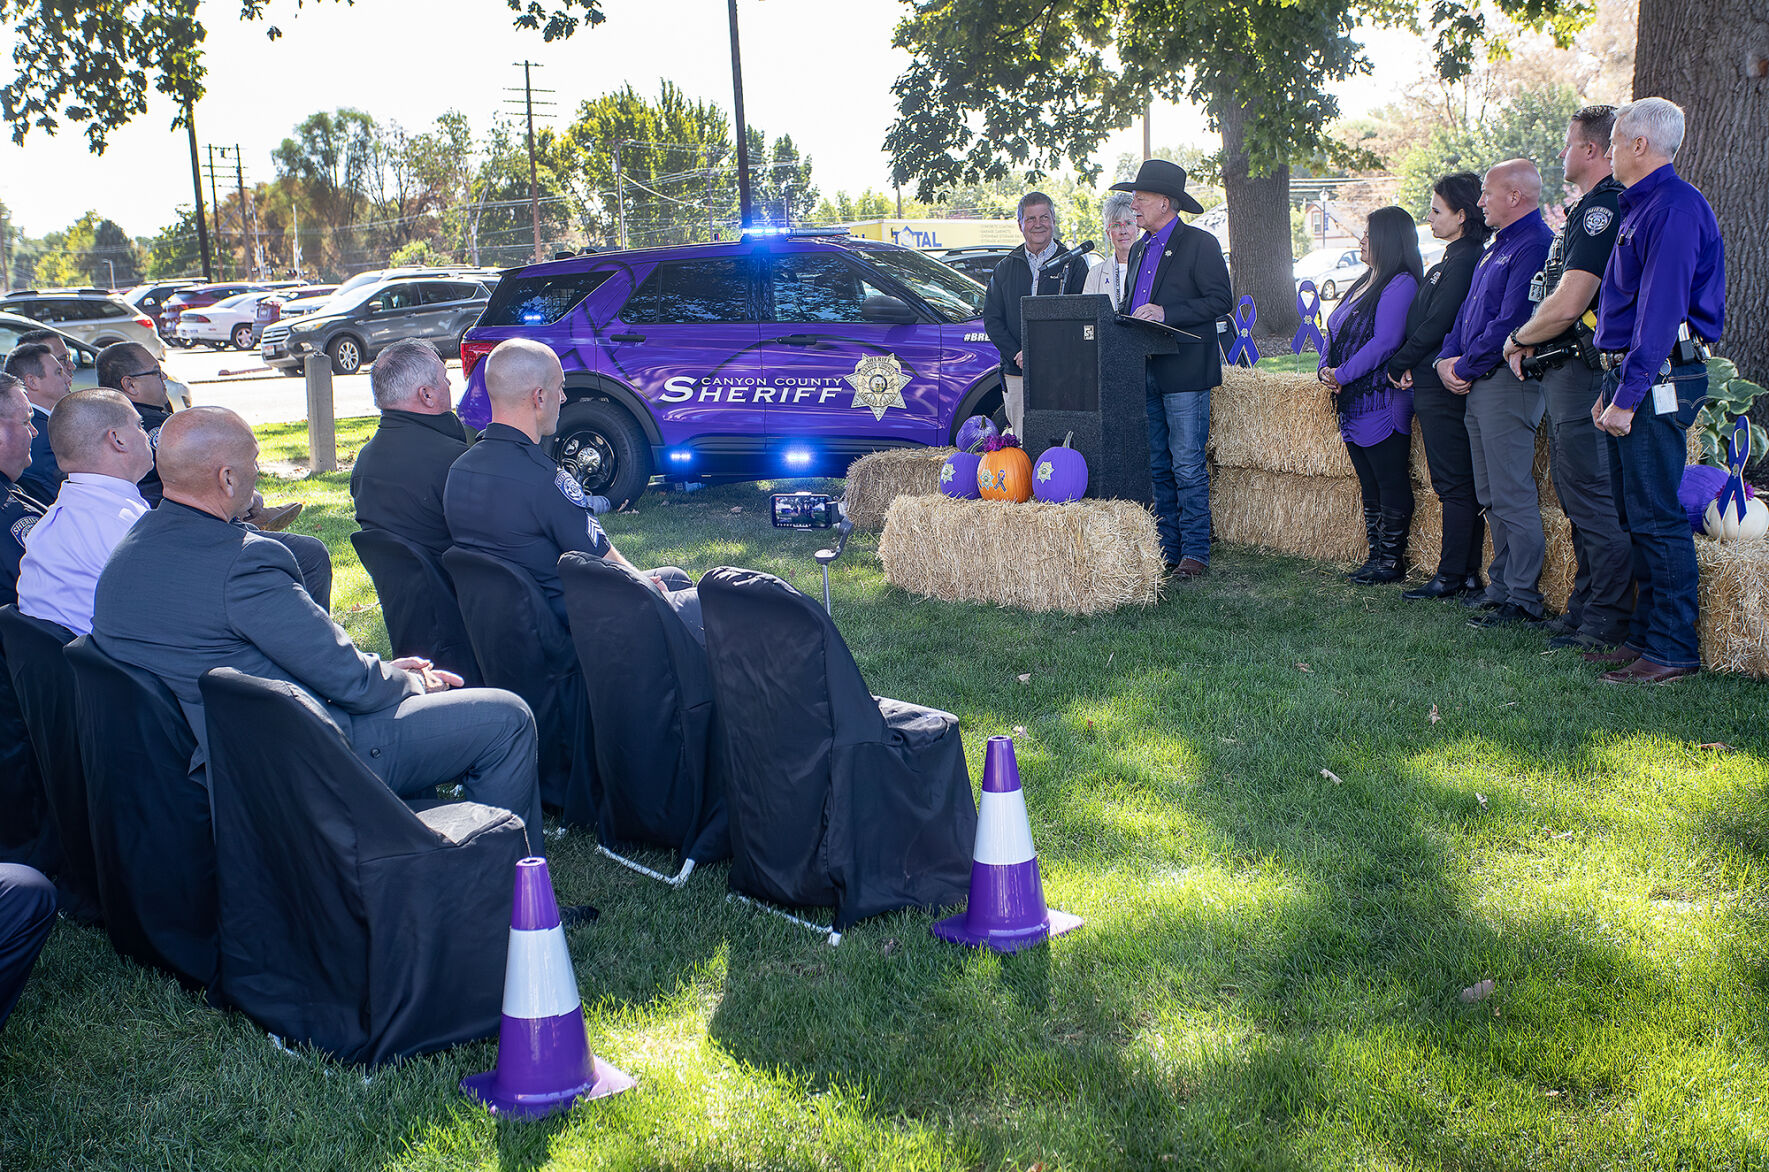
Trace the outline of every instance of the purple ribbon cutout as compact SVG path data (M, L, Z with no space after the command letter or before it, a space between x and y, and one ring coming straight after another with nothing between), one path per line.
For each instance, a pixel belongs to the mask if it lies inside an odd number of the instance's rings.
M1728 478L1717 497L1718 515L1724 519L1731 503L1736 501L1736 517L1742 522L1747 512L1746 503L1747 497L1743 480L1743 470L1750 457L1751 443L1748 417L1740 416L1737 420L1733 435L1729 443Z
M1292 340L1292 352L1300 356L1306 343L1312 342L1315 352L1325 355L1325 344L1319 327L1320 299L1314 283L1310 280L1303 280L1297 288L1297 308L1301 321Z
M1251 328L1258 318L1253 298L1250 294L1242 296L1235 312L1236 336L1225 359L1230 365L1237 365L1242 357L1246 357L1248 366L1256 365L1260 357L1251 337Z

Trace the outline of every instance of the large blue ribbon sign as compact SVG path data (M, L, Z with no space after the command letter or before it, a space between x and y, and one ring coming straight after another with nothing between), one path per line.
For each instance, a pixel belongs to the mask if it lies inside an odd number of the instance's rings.
M1236 337L1226 357L1230 365L1238 364L1243 357L1247 358L1246 366L1256 365L1260 357L1252 339L1251 329L1257 318L1256 309L1252 295L1243 295L1235 312Z
M1299 285L1297 295L1297 308L1301 321L1292 341L1292 352L1299 355L1303 352L1304 345L1311 342L1316 353L1324 355L1325 346L1320 328L1320 298L1312 280L1304 280Z
M1733 435L1729 443L1728 478L1717 497L1718 514L1724 519L1731 504L1736 501L1736 518L1742 522L1746 514L1746 496L1743 478L1743 470L1750 457L1751 442L1748 418L1741 415L1737 420Z

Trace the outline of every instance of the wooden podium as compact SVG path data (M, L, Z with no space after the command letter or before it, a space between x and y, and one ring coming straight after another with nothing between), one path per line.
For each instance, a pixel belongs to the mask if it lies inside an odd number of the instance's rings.
M1178 353L1180 339L1192 336L1170 327L1120 316L1104 294L1026 297L1021 300L1024 380L1024 433L1020 438L1031 460L1073 431L1072 445L1088 461L1090 497L1152 503L1146 406L1146 361L1149 356Z

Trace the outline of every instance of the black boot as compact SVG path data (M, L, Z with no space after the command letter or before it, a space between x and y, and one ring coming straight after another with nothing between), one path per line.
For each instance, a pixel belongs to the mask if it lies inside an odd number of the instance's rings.
M1380 509L1366 506L1363 510L1368 544L1368 555L1365 562L1347 575L1348 579L1356 584L1366 582L1370 573L1374 571L1379 560L1382 514Z
M1387 509L1381 511L1381 528L1376 565L1363 581L1368 584L1380 584L1401 581L1404 577L1404 561L1412 514Z
M1461 575L1446 575L1440 571L1424 586L1404 591L1402 597L1406 600L1442 599L1454 597L1468 589L1466 579Z

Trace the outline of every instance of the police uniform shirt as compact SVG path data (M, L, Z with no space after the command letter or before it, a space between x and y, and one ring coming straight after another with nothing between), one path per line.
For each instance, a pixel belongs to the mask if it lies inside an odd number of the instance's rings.
M14 491L14 483L0 472L0 604L16 603L16 586L25 549L25 539L41 514L27 505Z
M1551 248L1546 270L1546 290L1551 293L1566 272L1579 271L1601 278L1614 245L1621 219L1618 198L1625 187L1611 175L1606 177L1568 210L1566 222ZM1594 291L1589 309L1595 309L1599 295Z
M448 473L444 495L445 518L454 544L498 558L525 569L538 584L562 622L566 620L556 562L563 552L574 551L605 557L613 548L590 508L589 498L573 477L555 465L527 435L504 424L491 423L474 446L456 460Z
M171 409L132 402L148 438L150 449L157 454L160 427L172 416ZM156 464L136 485L144 499L150 506L157 506L163 498L163 488Z
M29 495L42 502L52 502L65 476L60 469L49 442L48 425L50 412L32 403L32 423L37 433L31 444L30 462L16 481Z
M379 529L398 535L439 556L453 543L444 510L444 494L451 466L468 448L462 423L453 412L434 415L390 409L383 410L376 432L358 454L351 474L350 487L357 522L363 529Z

